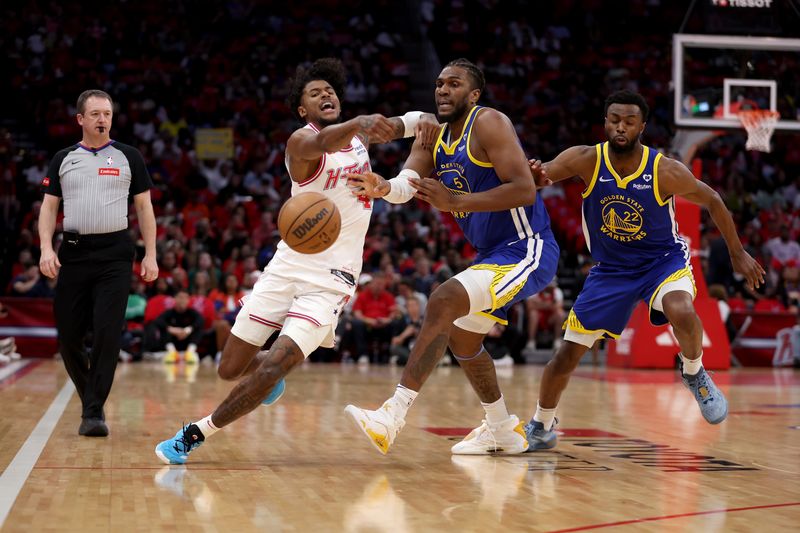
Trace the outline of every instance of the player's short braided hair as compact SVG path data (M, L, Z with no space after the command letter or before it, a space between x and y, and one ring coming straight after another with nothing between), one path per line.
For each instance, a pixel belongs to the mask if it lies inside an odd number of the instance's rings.
M459 58L449 62L445 67L457 67L465 69L472 79L473 85L473 89L478 89L483 93L485 86L485 78L481 69L476 65L467 59L463 58Z

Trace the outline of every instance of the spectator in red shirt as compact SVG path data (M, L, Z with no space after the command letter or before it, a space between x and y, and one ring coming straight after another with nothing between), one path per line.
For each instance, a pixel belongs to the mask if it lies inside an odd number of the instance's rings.
M391 339L393 318L396 310L396 305L394 296L386 290L386 281L383 273L377 273L373 275L363 274L359 281L362 286L356 297L353 307L353 332L356 351L359 355L359 362L388 362L388 345Z

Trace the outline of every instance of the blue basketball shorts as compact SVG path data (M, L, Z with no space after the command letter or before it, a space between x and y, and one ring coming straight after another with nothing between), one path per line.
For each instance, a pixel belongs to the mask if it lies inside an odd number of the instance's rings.
M514 242L478 256L473 264L455 277L465 288L470 298L470 314L455 320L454 324L463 329L479 333L487 333L495 323L508 324L507 315L510 308L516 303L540 291L550 283L556 273L560 252L559 248L551 232L547 231L530 238Z
M602 333L605 338L619 338L639 301L643 301L648 304L650 321L654 326L669 323L663 312L653 308L654 301L663 286L674 283L671 287L689 288L696 295L692 271L687 259L682 251L671 253L643 267L631 268L623 268L600 263L592 267L584 285L565 323L563 328L582 334Z

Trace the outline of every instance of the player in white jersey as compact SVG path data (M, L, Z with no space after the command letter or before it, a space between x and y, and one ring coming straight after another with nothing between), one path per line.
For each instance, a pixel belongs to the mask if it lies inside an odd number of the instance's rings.
M386 118L379 114L358 116L340 124L340 96L346 79L342 63L334 59L319 59L306 70L299 68L287 101L295 116L307 124L290 135L286 149L286 166L292 181L292 195L312 191L323 193L336 203L342 218L341 234L330 248L317 254L298 254L281 241L274 257L266 268L239 313L221 357L218 373L224 380L241 380L212 414L179 430L175 436L158 444L155 453L165 463L184 464L188 454L212 434L264 403L268 405L278 400L285 388L284 377L319 346L333 347L335 329L341 309L353 294L362 265L363 246L372 209L371 199L354 197L347 185L346 173L370 171L368 148L370 142L384 142L417 134L432 147L439 128L434 115L410 112L402 117ZM276 331L281 332L268 352L259 350Z

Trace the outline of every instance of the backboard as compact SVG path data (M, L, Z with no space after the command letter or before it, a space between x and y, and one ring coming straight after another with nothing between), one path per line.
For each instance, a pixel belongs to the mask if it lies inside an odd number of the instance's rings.
M777 111L781 114L775 129L786 131L800 131L800 39L717 35L675 34L673 40L674 119L677 126L711 129L738 129L742 127L736 115L738 111L757 108Z

